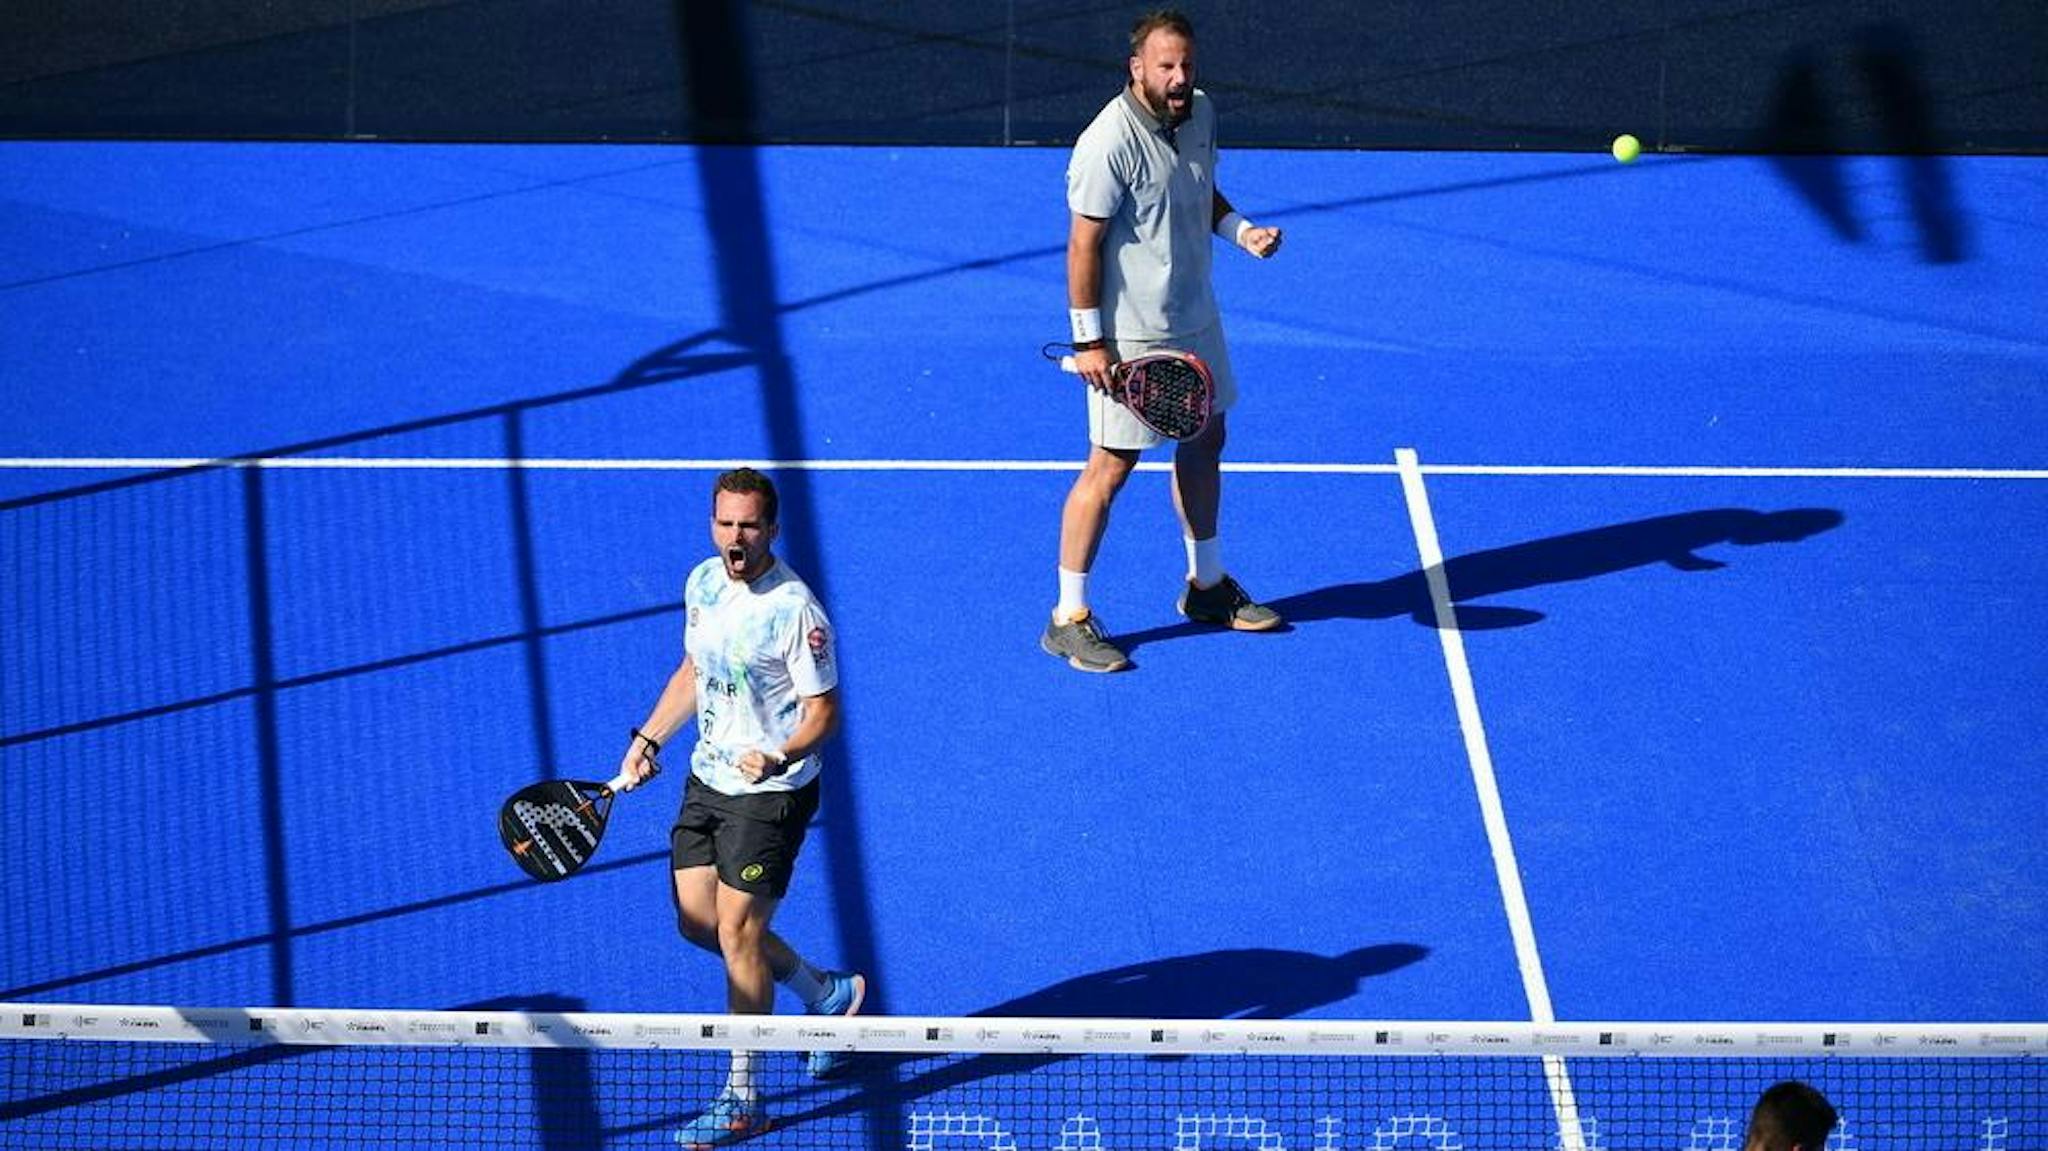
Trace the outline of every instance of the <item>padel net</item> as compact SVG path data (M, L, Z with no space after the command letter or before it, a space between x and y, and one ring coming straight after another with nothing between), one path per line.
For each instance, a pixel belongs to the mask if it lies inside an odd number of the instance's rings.
M931 1151L1131 1151L1444 1149L1737 1151L1752 1102L1771 1083L1800 1078L1826 1093L1843 1117L1828 1145L1838 1151L2018 1151L2048 1147L2048 1024L1524 1023L854 1017L201 1008L20 1003L0 1005L0 1148L413 1147L567 1148L676 1147L676 1135L722 1087L732 1049L750 1050L768 1128L738 1143L746 1147ZM857 1053L843 1078L808 1078L801 1053L823 1047Z

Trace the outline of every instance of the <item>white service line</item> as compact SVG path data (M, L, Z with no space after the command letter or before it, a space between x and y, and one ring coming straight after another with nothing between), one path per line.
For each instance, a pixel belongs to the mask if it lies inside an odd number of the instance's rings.
M1412 448L1396 449L1396 464L1430 597L1453 698L1532 1021L1543 1025L1556 1021L1498 785L1470 668L1444 568L1444 556L1428 500L1418 453ZM1562 1057L1544 1056L1545 1076L1559 1124L1562 1151L1583 1151L1585 1144L1573 1088Z

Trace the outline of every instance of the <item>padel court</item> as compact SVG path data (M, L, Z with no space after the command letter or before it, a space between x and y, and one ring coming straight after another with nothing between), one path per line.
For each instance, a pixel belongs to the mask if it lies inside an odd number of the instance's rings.
M829 753L826 800L776 928L810 958L871 975L869 1011L896 1015L1483 1021L2039 1022L2048 1018L2048 742L2041 736L2048 531L2048 168L2032 158L1794 158L1225 151L1218 182L1249 217L1287 230L1274 261L1218 249L1218 289L1244 400L1230 413L1224 562L1292 624L1280 634L1220 634L1174 614L1184 559L1159 451L1119 500L1091 592L1136 667L1089 677L1041 653L1061 501L1086 450L1079 385L1037 355L1064 328L1062 150L0 143L0 214L0 789L7 825L0 1002L708 1013L724 1004L721 968L677 938L666 893L666 841L687 761L617 804L599 859L567 883L535 885L504 858L493 821L502 796L540 777L607 778L680 653L682 576L707 553L711 477L736 461L773 468L785 503L779 553L821 593L839 633L846 726ZM703 1100L685 1092L609 1108L547 1146L659 1145ZM1216 1132L1202 1146L1366 1147L1351 1134ZM1088 1146L1054 1111L1009 1132L1019 1147ZM2038 1095L1998 1148L2048 1147ZM927 1147L1001 1146L970 1131L924 1132ZM1148 1147L1108 1118L1097 1147ZM33 1122L33 1096L10 1088L11 1121ZM800 1123L757 1145L807 1147Z

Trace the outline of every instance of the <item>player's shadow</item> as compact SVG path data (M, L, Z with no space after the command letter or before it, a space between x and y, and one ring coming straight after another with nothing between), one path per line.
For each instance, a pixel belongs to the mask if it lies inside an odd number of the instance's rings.
M1228 949L1160 959L1082 975L977 1012L979 1016L1008 1017L1194 1019L1283 1019L1355 996L1362 981L1390 973L1426 958L1430 949L1417 944L1397 943L1363 947L1334 956L1265 948Z
M1430 948L1409 942L1365 946L1333 956L1266 948L1229 949L1165 958L1078 976L974 1013L976 1018L1102 1018L1155 1020L1284 1019L1353 997L1363 983L1427 959ZM884 1106L899 1107L920 1098L992 1077L1029 1073L1073 1057L1066 1053L975 1055L951 1060L929 1056L875 1054L857 1057L846 1080L854 1091L777 1121L787 1127Z
M1800 508L1771 512L1737 508L1720 508L1665 515L1469 553L1446 560L1442 570L1460 630L1490 630L1530 625L1546 618L1541 611L1474 601L1553 584L1580 581L1661 564L1686 572L1709 572L1729 565L1700 552L1721 544L1745 546L1798 542L1841 525L1845 517L1836 509ZM1406 616L1422 626L1438 625L1426 571L1417 570L1383 580L1332 585L1268 601L1292 626L1337 619L1388 619ZM1132 651L1148 642L1205 630L1191 624L1180 624L1120 637Z

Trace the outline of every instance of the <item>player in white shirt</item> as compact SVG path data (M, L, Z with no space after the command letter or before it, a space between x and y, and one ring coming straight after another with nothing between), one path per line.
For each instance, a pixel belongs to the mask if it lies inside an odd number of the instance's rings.
M685 656L628 746L621 768L637 784L654 774L654 753L694 715L698 727L684 803L671 836L672 868L680 931L689 942L723 957L728 979L728 1010L735 1014L770 1014L777 982L790 989L812 1014L855 1015L867 992L863 975L815 968L769 928L818 803L822 745L838 726L836 645L830 621L808 586L773 554L779 508L773 482L757 470L742 468L722 474L715 483L711 531L716 554L695 567L685 583ZM737 1141L765 1129L769 1118L752 1081L753 1052L735 1051L725 1090L675 1138L684 1146L709 1147ZM812 1075L824 1078L845 1069L842 1053L814 1052L806 1060Z

